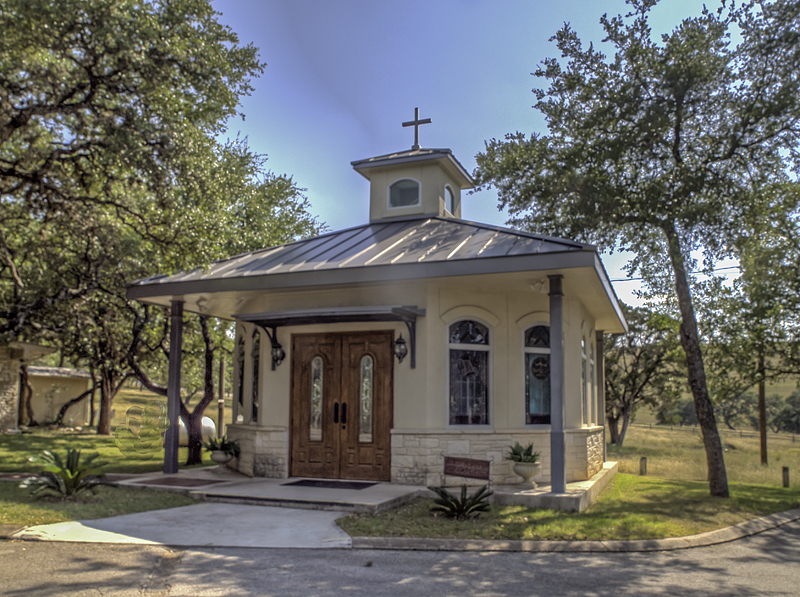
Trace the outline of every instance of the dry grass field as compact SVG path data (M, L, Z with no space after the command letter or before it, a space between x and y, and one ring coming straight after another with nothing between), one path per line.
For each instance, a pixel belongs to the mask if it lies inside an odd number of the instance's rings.
M623 447L609 446L608 459L619 461L620 472L638 474L640 457L647 457L647 475L662 478L701 481L706 480L706 458L699 429L692 427L663 427L655 425L632 425L628 432ZM768 467L760 466L759 434L753 430L743 431L720 430L725 453L725 462L729 481L733 483L749 483L778 486L782 484L782 468L787 465L790 469L790 486L800 488L800 437L789 434L768 433Z

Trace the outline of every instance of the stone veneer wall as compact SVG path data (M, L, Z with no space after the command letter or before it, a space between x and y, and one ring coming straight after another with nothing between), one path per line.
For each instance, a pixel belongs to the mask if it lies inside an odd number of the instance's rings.
M281 427L261 427L245 424L228 424L226 430L228 439L239 441L241 452L240 457L231 461L228 466L241 473L253 477L288 478L289 433L287 428Z
M443 455L491 461L490 472L492 483L497 485L516 484L520 479L512 470L513 463L504 459L509 446L519 441L523 446L533 442L534 450L541 452L542 472L534 479L540 483L550 483L550 430L522 430L510 432L446 430L437 431L417 430L392 430L392 454L391 477L393 483L419 485L443 485ZM603 468L603 427L592 428L566 430L566 465L568 482L586 480ZM481 481L447 476L446 485L477 484Z
M19 381L19 368L20 364L19 360L11 358L11 352L9 348L5 347L0 347L0 430L17 429Z
M566 437L566 473L567 481L587 480L603 469L603 427L594 427L582 429L567 430Z

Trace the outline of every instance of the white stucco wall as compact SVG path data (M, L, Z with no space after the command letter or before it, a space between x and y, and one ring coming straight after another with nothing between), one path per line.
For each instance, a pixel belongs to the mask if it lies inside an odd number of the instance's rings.
M241 314L332 307L351 307L385 305L412 305L426 310L426 315L417 320L416 369L410 369L410 357L400 364L394 361L393 481L429 482L439 465L431 462L448 450L453 437L461 438L460 450L474 457L491 452L495 463L497 482L510 481L508 468L501 459L509 443L535 441L549 460L549 425L525 425L523 331L536 323L549 325L549 295L499 276L494 281L487 276L479 284L463 279L440 279L332 288L321 291L277 292L252 298L240 310ZM285 477L288 473L292 334L377 330L389 330L408 339L408 330L403 322L345 323L277 328L277 338L288 354L275 371L271 370L270 343L266 333L261 332L259 421L249 421L252 374L250 355L253 332L259 328L251 324L237 324L237 334L245 336L244 409L238 410L234 384L234 422L240 413L244 422L229 427L228 436L242 438L244 455L238 464L243 473ZM465 318L477 320L490 328L490 425L476 428L449 425L447 392L448 374L447 334L450 323ZM564 296L565 397L565 426L568 436L568 481L589 478L602 463L602 427L583 423L581 399L581 334L591 343L594 339L594 323L580 301ZM549 477L549 461L541 478ZM234 381L238 370L234 364Z

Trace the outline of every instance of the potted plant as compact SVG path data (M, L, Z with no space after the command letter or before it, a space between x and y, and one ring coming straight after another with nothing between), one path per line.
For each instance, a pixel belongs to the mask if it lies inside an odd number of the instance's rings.
M509 446L510 452L505 458L514 462L513 467L513 471L523 479L519 486L526 489L535 489L538 485L531 479L541 472L541 466L539 463L540 452L534 452L532 443L524 447L517 441L514 446Z
M219 438L213 438L207 443L203 444L206 449L211 452L211 460L219 464L225 464L235 457L238 457L240 453L240 447L237 440L228 440L226 436Z

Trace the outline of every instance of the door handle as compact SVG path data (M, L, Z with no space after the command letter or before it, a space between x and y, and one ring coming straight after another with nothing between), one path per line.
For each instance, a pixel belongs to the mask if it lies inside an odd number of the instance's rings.
M339 421L339 403L334 403L333 421L336 425Z
M341 421L342 425L346 425L347 421L347 405L346 403L342 403L341 408Z

